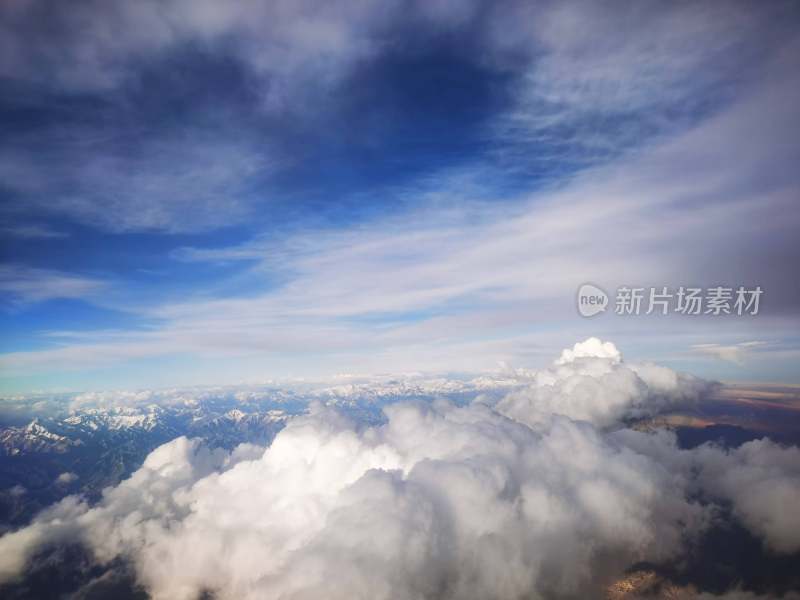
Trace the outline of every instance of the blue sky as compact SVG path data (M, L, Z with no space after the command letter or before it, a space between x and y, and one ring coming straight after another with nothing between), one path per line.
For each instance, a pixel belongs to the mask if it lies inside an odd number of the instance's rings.
M798 13L793 3L448 3L185 2L34 2L0 7L0 124L1 311L0 386L5 392L237 382L286 377L323 378L339 372L485 371L502 362L531 367L589 334L609 338L631 358L650 359L721 380L799 382L798 183ZM621 317L609 313L583 320L574 309L575 290L589 280L613 292L618 286L763 286L762 311L755 317Z

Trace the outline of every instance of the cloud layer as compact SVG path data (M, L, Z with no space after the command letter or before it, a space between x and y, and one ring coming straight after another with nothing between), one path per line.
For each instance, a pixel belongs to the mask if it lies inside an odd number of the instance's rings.
M516 598L532 593L578 593L635 560L665 558L680 547L681 525L701 519L701 509L686 502L667 471L640 455L606 442L590 427L561 419L543 436L480 405L470 407L397 405L386 410L390 421L385 427L360 431L339 416L321 410L292 422L264 453L241 461L204 451L197 442L180 438L156 450L130 479L105 494L101 504L91 509L71 498L39 517L33 526L2 538L5 575L13 574L41 541L84 540L102 562L123 555L133 558L141 581L155 598L191 599L206 588L225 598L285 597L376 598L454 597L465 598Z
M590 338L569 349L565 349L550 369L531 372L517 371L522 377L530 379L530 386L510 393L497 407L500 412L527 424L532 425L545 421L553 415L562 415L574 420L584 420L601 427L617 424L624 419L652 416L672 405L693 402L713 387L708 382L653 364L630 364L622 362L622 356L612 343Z
M518 395L504 399L496 409L480 401L460 407L443 400L430 403L403 402L385 407L386 424L366 428L317 403L307 414L291 420L267 449L246 444L229 453L205 448L199 441L179 438L153 451L133 477L106 491L95 507L71 496L38 516L30 526L0 537L0 580L7 581L19 575L39 547L70 541L82 541L103 564L121 556L132 561L138 580L155 599L188 600L207 590L222 598L455 598L592 597L637 561L659 562L672 558L715 518L714 502L730 502L737 517L774 552L793 552L800 548L800 527L787 508L800 487L799 450L757 440L731 452L711 446L681 451L669 432L646 433L618 428L611 434L593 424L609 425L609 414L656 413L670 392L685 397L685 380L668 370L635 371L626 366L613 345L590 339L565 352L550 370L525 375L534 381L532 402L520 405ZM586 414L589 400L607 408ZM547 386L553 388L544 401L536 396ZM558 412L556 400L573 411ZM697 394L697 383L691 379L688 389Z
M750 339L768 342L746 360L747 378L794 380L798 300L796 231L798 90L796 8L791 3L531 2L344 2L236 0L225 4L180 0L121 2L27 0L0 6L0 74L8 89L0 105L7 130L0 147L7 253L16 263L0 284L21 296L33 318L26 343L8 344L0 358L3 383L19 390L37 389L42 375L72 390L81 379L112 387L140 385L139 365L156 363L144 385L235 382L271 365L269 376L319 376L349 370L485 369L499 360L529 363L537 344L551 350L592 332L643 345L668 333L670 359L745 354L724 349ZM763 312L756 319L650 319L651 337L629 335L643 325L601 314L588 331L571 302L575 288L589 280L602 286L761 285L765 290ZM66 325L41 303L93 305L81 327ZM738 371L706 359L700 364L719 377ZM166 373L170 361L191 365L191 373Z

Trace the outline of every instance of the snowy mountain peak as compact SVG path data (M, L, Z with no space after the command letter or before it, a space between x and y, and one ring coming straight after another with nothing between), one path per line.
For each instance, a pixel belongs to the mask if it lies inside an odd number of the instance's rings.
M225 413L225 417L234 421L239 422L247 416L244 412L238 409L233 409Z

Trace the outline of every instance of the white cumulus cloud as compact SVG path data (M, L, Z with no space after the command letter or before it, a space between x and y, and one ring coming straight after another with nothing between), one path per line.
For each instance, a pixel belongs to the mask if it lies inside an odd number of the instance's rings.
M182 437L155 450L131 479L106 492L101 502L92 509L71 497L38 518L32 526L0 538L6 578L18 570L41 543L73 536L87 544L101 562L125 555L134 561L140 581L155 598L194 598L202 590L212 590L222 598L366 598L513 598L536 593L576 593L589 590L634 560L666 558L679 549L683 528L704 518L702 508L685 500L676 477L650 459L604 439L592 426L560 418L541 434L480 404L460 408L442 402L431 406L400 404L387 408L388 424L361 430L338 414L319 407L290 423L260 456L250 446L226 456ZM77 510L81 513L68 521L63 513Z
M668 368L650 364L630 364L623 361L622 356L613 343L602 341L596 338L590 338L565 350L550 368L533 372L519 371L520 376L530 379L530 385L511 393L499 403L498 410L504 414L531 425L545 421L555 414L591 422L599 426L610 426L624 419L650 416L671 405L692 401L708 390L711 384L690 375L678 373Z
M385 407L386 423L366 427L321 404L313 404L307 414L291 419L268 448L245 444L229 453L183 437L157 448L128 480L106 491L94 507L72 495L38 516L31 525L0 537L0 582L18 578L39 549L66 541L83 543L101 564L121 557L131 562L138 581L154 599L189 600L206 591L221 599L387 598L398 599L593 597L634 563L663 561L681 555L687 541L714 521L717 502L731 502L733 515L775 552L790 552L800 547L800 528L788 509L800 486L798 450L760 440L730 451L713 446L681 451L673 433L605 429L612 416L657 412L668 399L695 397L703 383L658 366L627 366L613 345L592 339L577 345L545 372L519 374L532 380L528 396L509 396L496 408L479 401L459 407L446 401L396 403Z
M78 479L78 475L73 472L63 472L56 478L55 483L58 485L68 485L72 483Z

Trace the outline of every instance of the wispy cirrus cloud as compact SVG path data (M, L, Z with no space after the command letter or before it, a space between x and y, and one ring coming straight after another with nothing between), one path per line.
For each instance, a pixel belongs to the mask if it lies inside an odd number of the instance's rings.
M181 249L177 257L199 261L248 261L247 268L237 276L246 293L186 296L182 300L139 307L141 314L160 323L156 331L119 332L115 339L93 339L91 332L75 336L72 343L53 351L7 354L2 358L8 370L32 371L43 365L75 364L95 355L104 362L171 353L216 356L288 357L314 349L314 369L346 370L355 363L374 368L379 361L408 371L424 367L443 369L456 364L491 365L497 360L518 360L537 343L558 344L566 335L612 327L636 337L642 321L585 322L576 316L571 301L578 284L593 280L611 288L624 284L677 286L692 283L760 284L769 294L769 308L758 319L759 336L766 341L780 336L787 323L795 322L796 287L782 264L769 259L776 252L795 254L794 233L798 225L793 180L788 174L800 151L785 124L793 119L791 82L767 78L764 84L734 106L690 130L623 161L587 171L562 186L519 199L510 215L507 206L465 202L471 208L411 211L361 227L301 231L281 238L260 237L230 247ZM646 326L671 337L683 336L677 348L714 341L714 336L749 336L756 322L733 318L727 321L673 317ZM562 330L555 337L542 329L556 319ZM760 115L759 128L751 127L753 113ZM459 193L440 180L446 195ZM779 59L772 73L786 74ZM785 151L776 157L772 149L777 142Z
M29 224L22 223L0 228L0 235L26 239L51 239L68 237L67 233L42 224L29 223Z
M106 287L107 283L99 279L47 269L32 268L23 265L11 264L0 265L0 291L6 296L6 301L13 305L40 302L53 299L78 298L87 298L96 295Z
M238 0L222 5L211 1L189 2L182 0L129 4L124 2L102 3L84 0L69 9L44 2L8 3L3 6L3 35L5 50L0 68L6 76L79 91L108 91L136 78L137 66L187 44L204 43L221 53L227 53L241 60L271 84L264 89L268 101L276 104L293 100L297 91L291 82L317 83L336 79L347 66L377 48L371 38L380 26L387 26L390 18L402 14L396 6L381 9L358 3L343 3L334 7L315 1L284 4L271 2Z
M691 347L693 351L713 357L718 359L735 363L740 365L744 363L747 357L752 351L758 351L769 343L762 341L748 341L730 345L725 345L716 343L696 344Z
M515 46L531 54L530 63L514 86L511 107L495 124L495 134L507 143L499 152L513 155L516 160L534 165L540 161L587 164L609 159L640 145L641 141L691 126L713 106L734 97L734 91L756 72L759 55L774 50L791 38L792 32L779 26L784 6L774 5L768 10L754 10L742 3L667 4L646 2L628 6L624 13L609 9L611 5L588 2L552 3L535 4L519 3L514 10L498 11L496 22L487 27L495 48L505 50Z
M385 117L379 114L360 121L347 103L355 89L369 88L368 68L386 57L414 56L416 47L434 47L450 36L465 62L502 74L507 79L506 104L481 135L488 140L493 158L513 170L543 172L558 162L558 175L610 158L658 134L684 128L727 97L716 88L729 88L754 72L760 54L768 54L785 40L781 7L755 9L739 3L733 11L722 5L639 3L634 11L604 10L593 4L521 3L500 7L480 1L464 3L457 11L451 3L394 3L380 8L358 2L337 3L335 8L313 0L289 4L247 0L227 3L171 1L128 3L81 0L68 8L43 2L7 3L3 6L3 54L0 71L21 90L16 101L26 110L50 104L62 107L47 129L10 131L0 153L0 171L6 187L18 197L8 214L49 214L111 232L147 231L186 233L242 224L270 209L272 196L269 184L276 166L314 160L308 147L319 143L330 126L356 132ZM306 137L276 150L272 143L289 125ZM81 108L74 95L86 94L97 103ZM169 76L170 65L182 72L179 78ZM625 23L626 35L618 35L620 19ZM26 85L45 94L34 97Z
M214 228L242 221L251 208L243 198L253 181L269 172L274 163L264 145L257 149L247 138L224 137L218 128L205 129L201 126L193 128L190 135L183 132L161 132L143 137L129 131L129 144L103 138L88 140L86 130L46 131L18 140L13 153L10 147L0 151L1 170L7 190L29 199L23 206L5 206L6 211L24 215L46 215L64 218L111 232L146 231L185 232ZM39 170L44 168L43 158L46 162L46 176L39 176Z
M315 4L210 6L169 2L155 13L150 3L111 14L106 6L87 13L87 36L71 35L75 16L56 9L50 43L64 52L29 50L41 46L34 3L15 9L18 31L32 31L28 47L16 31L5 40L17 58L6 73L22 87L34 63L60 74L43 86L69 109L42 129L17 125L0 165L11 200L2 209L13 220L31 219L26 209L131 241L137 253L155 238L126 238L127 233L164 232L153 252L180 276L135 298L107 298L137 313L148 328L91 331L68 327L57 348L7 353L0 360L9 372L29 372L160 356L252 357L254 365L285 366L311 347L316 355L297 368L370 369L464 366L477 366L527 358L564 338L614 327L635 338L643 323L577 320L570 301L578 284L591 280L612 289L617 285L758 284L768 291L757 335L744 320L655 323L653 332L676 337L676 354L692 345L740 339L773 340L780 328L795 322L800 288L785 266L798 260L795 168L800 152L792 133L797 117L796 41L776 20L780 9L724 11L715 7L645 3L631 13L543 3L500 10L486 6L439 13L431 5L376 10L356 4L336 13ZM425 160L427 169L381 178L422 135L422 146L443 132L408 129L420 106L386 136L399 145L382 147L384 160L354 160L345 153L370 155L381 142L361 131L395 116L397 96L388 93L390 111L371 113L371 101L347 104L348 93L379 87L375 69L440 48L459 57L433 73L448 73L467 62L503 90L489 117L473 123L478 141L454 161ZM137 275L121 263L120 270L143 289L152 284ZM89 110L69 95L78 91L94 98ZM331 127L344 144L325 147ZM412 45L404 34L407 25L421 36ZM394 93L404 86L393 80L383 83ZM627 18L632 26L619 35L617 26ZM429 76L413 62L402 68ZM113 37L122 21L132 29ZM271 186L295 178L279 193ZM269 28L255 26L275 16Z

